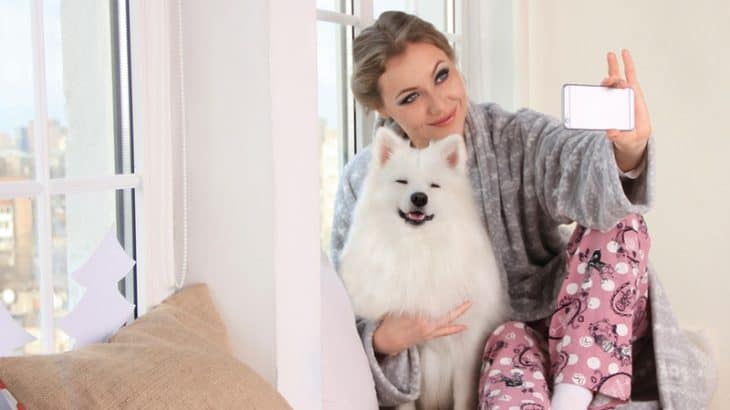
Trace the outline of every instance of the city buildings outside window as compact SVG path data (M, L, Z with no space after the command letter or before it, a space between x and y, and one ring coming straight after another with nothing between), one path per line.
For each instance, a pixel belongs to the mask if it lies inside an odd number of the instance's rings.
M134 258L134 191L122 178L134 173L129 96L127 1L121 0L102 2L64 2L60 0L0 1L0 307L37 340L17 349L15 354L52 353L70 350L73 340L56 326L57 319L68 314L86 291L70 275L89 258L109 229L116 229L118 239L130 256ZM134 304L134 269L119 283L120 291Z

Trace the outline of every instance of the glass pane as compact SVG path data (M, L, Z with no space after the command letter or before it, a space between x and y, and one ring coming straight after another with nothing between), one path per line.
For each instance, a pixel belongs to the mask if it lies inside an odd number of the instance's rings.
M44 23L46 54L46 72L49 121L48 125L49 161L51 177L65 177L109 175L124 172L117 169L117 158L120 154L115 138L121 132L117 130L121 109L119 104L122 84L119 73L118 41L127 37L118 35L118 8L115 2L63 2L59 0L45 0L44 5Z
M15 198L11 199L0 199L0 293L3 305L14 320L34 337L40 337L40 322L39 309L40 305L39 274L36 261L37 255L35 221L35 201L30 198ZM35 342L16 349L15 354L21 354L40 350L40 344Z
M451 26L455 34L461 38L463 35L463 4L461 0L454 0L452 4L453 5L453 9L451 13L452 22ZM463 70L465 61L464 62L463 47L463 41L460 40L455 42L452 41L451 44L455 51L457 60L457 66L459 70Z
M453 20L454 32L458 35L463 35L463 0L453 0Z
M32 179L35 173L32 154L33 148L29 132L34 115L33 66L32 58L30 8L30 1L0 0L0 81L0 181L5 180Z
M446 18L446 0L441 0L373 0L373 13L375 20L384 12L390 10L397 10L416 15L425 20L430 22L439 30L443 32L447 31Z
M97 248L109 229L115 229L118 238L130 257L134 259L133 244L124 239L129 237L127 230L129 225L124 222L125 216L131 209L131 192L119 190L54 196L51 198L52 210L53 264L54 296L58 299L54 300L54 313L56 318L63 317L73 309L88 289L77 283L72 276L74 271L86 262ZM56 333L56 346L59 351L70 350L74 341L59 328ZM133 280L134 269L127 273L127 280ZM129 295L128 300L134 304L133 295ZM123 290L125 286L121 281L118 287Z
M457 62L456 66L461 72L463 69L463 49L462 42L450 42L451 45L454 50Z
M419 0L417 6L418 7L417 14L423 19L432 23L434 27L443 32L447 32L446 17L446 1L442 0Z
M350 0L317 0L316 5L317 10L318 9L339 12L345 12L345 2Z
M391 10L395 10L413 14L415 13L415 6L413 1L405 0L373 0L373 18L377 20L377 19L383 12Z
M320 201L321 207L321 247L329 256L330 233L336 192L344 157L344 142L347 134L345 130L346 99L345 80L349 76L345 73L346 67L343 51L344 43L343 33L344 27L338 24L323 22L318 22L318 106L320 129L321 153L320 175L321 181Z

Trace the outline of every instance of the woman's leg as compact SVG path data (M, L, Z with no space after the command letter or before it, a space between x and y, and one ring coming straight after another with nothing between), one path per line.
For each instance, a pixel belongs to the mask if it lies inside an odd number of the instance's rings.
M603 232L577 226L567 248L567 275L558 294L556 309L550 320L548 344L554 385L561 383L571 383L612 398L616 404L630 399L632 372L632 343L646 332L648 324L648 281L647 260L651 242L643 216L636 214L631 214L621 220L610 230Z
M479 410L509 409L534 410L550 410L550 397L546 379L548 375L546 369L548 363L546 352L547 347L544 337L522 322L510 321L501 325L489 336L484 351L479 386Z

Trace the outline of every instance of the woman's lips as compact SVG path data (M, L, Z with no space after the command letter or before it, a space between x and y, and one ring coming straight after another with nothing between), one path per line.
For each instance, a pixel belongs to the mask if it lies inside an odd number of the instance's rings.
M454 108L454 110L447 116L433 123L430 123L429 125L438 127L442 127L450 124L453 120L455 116L456 112L456 108Z

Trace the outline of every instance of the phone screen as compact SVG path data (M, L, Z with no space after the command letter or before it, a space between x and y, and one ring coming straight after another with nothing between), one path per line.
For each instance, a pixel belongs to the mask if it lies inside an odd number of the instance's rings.
M565 84L563 88L563 121L566 128L575 129L604 130L608 129L629 130L634 129L634 94L632 88L613 88L593 85Z

